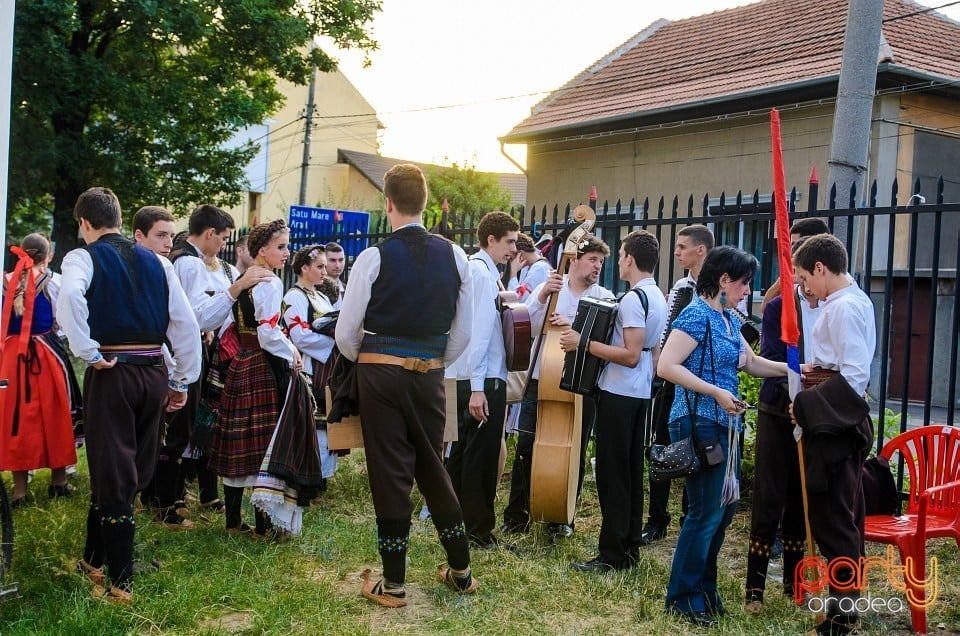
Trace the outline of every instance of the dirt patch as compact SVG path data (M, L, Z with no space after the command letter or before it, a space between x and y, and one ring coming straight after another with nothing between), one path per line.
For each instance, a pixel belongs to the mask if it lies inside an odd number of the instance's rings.
M233 634L246 632L253 629L255 617L254 611L235 611L216 617L210 618L200 622L200 628L204 630L214 630L226 633Z

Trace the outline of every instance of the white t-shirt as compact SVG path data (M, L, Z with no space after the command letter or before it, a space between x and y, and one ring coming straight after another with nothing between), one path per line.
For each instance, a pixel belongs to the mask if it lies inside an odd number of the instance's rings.
M643 349L653 349L658 343L662 332L666 324L667 314L667 303L653 278L647 278L638 282L633 289L642 289L647 297L648 308L645 312L639 295L632 290L626 293L620 300L613 333L609 345L624 347L624 328L645 328ZM651 398L651 385L654 373L653 364L653 351L646 350L642 352L637 366L632 368L611 362L605 366L598 383L600 389L615 394L628 397Z

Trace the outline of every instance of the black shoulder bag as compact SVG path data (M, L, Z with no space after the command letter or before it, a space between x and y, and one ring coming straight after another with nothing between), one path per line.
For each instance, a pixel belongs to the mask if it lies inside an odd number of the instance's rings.
M687 401L692 427L690 436L668 445L653 444L648 450L649 475L652 482L662 482L695 474L700 471L702 465L713 466L723 462L723 452L718 439L709 440L701 443L696 432L697 413L696 409L700 394L697 392L691 408L689 401L690 390L686 390L685 397ZM708 319L707 329L698 377L703 377L703 367L709 350L712 359L712 342L710 324Z

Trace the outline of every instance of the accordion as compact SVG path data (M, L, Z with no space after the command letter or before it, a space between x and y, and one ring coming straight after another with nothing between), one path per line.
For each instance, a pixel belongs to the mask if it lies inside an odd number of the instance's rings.
M577 313L572 326L573 330L581 333L581 339L589 339L605 343L609 342L614 326L618 308L618 301L611 299L602 299L586 297L579 300ZM587 347L583 346L565 354L562 370L560 384L561 389L583 395L592 395L596 393L598 380L605 362L586 352Z

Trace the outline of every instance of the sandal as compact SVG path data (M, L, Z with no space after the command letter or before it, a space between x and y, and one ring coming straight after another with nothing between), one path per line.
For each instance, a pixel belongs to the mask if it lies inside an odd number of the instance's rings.
M102 567L98 568L91 565L83 559L80 559L77 564L77 570L82 574L95 586L99 586L102 588L105 582L105 576Z
M158 513L154 518L154 522L160 524L166 528L172 530L186 530L194 528L193 522L185 518L173 509L169 509L165 514Z
M401 591L397 593L389 592L384 589L382 579L374 581L370 580L371 570L367 569L362 572L361 577L364 581L361 587L361 592L362 596L379 604L380 606L390 608L398 608L406 606L405 593Z
M109 589L106 589L102 586L95 586L92 591L92 595L95 599L102 600L115 605L130 605L134 602L132 592L110 585Z
M454 591L461 594L472 594L476 592L479 586L477 579L468 571L468 582L464 584L457 580L452 571L446 563L440 563L437 568L438 579Z
M244 536L248 535L253 534L253 528L246 523L242 523L238 526L228 527L226 529L227 534L234 536Z
M213 500L205 503L200 504L201 508L214 512L221 512L225 510L225 504L219 497Z

